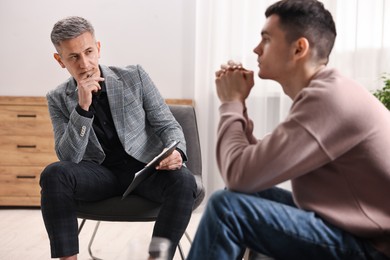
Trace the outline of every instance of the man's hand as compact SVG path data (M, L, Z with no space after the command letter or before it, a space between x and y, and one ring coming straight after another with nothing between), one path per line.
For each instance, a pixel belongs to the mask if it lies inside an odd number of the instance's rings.
M236 63L230 60L227 65L225 64L221 65L221 69L216 72L216 83L217 93L219 98L222 102L235 101L239 101L243 103L248 96L254 84L253 71L246 70L242 67L241 63Z
M97 71L91 74L86 73L84 78L83 78L77 82L79 103L80 107L86 111L88 111L90 106L92 102L92 95L93 93L97 93L101 88L99 84L100 81L104 81L104 78L100 77L100 71Z
M168 156L168 157L161 161L159 165L155 168L158 170L177 170L181 168L183 163L181 155L179 151L175 150Z

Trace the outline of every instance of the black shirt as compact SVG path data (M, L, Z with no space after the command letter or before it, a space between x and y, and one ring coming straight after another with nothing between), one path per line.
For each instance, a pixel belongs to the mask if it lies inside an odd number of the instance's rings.
M100 82L101 90L97 93L93 93L92 103L88 111L83 110L79 105L76 107L76 111L82 116L93 118L93 128L106 156L102 164L103 165L109 168L127 169L136 172L145 166L145 164L128 155L124 149L122 144L119 139L112 117L107 94L106 86L104 81Z

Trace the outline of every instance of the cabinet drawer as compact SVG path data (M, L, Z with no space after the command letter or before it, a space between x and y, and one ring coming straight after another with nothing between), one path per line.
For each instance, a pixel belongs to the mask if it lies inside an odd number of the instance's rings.
M39 180L43 167L20 167L12 166L8 167L0 166L0 196L40 196L40 191Z
M54 149L54 139L50 136L45 137L43 136L1 136L0 141L0 166L6 166L4 165L13 166L44 166L55 161L58 161Z
M52 133L53 131L49 115L48 108L45 106L14 106L0 105L0 135L29 135L33 134L35 135L44 136Z

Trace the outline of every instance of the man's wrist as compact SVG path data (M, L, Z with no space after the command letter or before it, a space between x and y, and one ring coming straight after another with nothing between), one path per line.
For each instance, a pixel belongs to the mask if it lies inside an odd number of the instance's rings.
M85 117L89 118L93 118L94 113L91 111L87 111L82 108L81 107L79 104L76 106L76 110L79 115Z
M183 162L187 161L187 159L183 151L180 149L176 147L175 149L181 154L182 160Z

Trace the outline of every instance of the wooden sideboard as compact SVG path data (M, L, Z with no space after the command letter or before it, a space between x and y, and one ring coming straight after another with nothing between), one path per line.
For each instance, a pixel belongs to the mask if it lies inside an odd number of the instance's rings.
M54 150L54 142L53 133L45 97L0 97L0 206L40 206L40 194L39 177L41 172L46 165L57 160Z
M40 193L39 178L40 174L46 165L58 160L54 150L54 144L53 131L45 97L20 97L0 96L0 206L40 206ZM171 104L176 104L193 105L192 99L166 99L166 103Z

